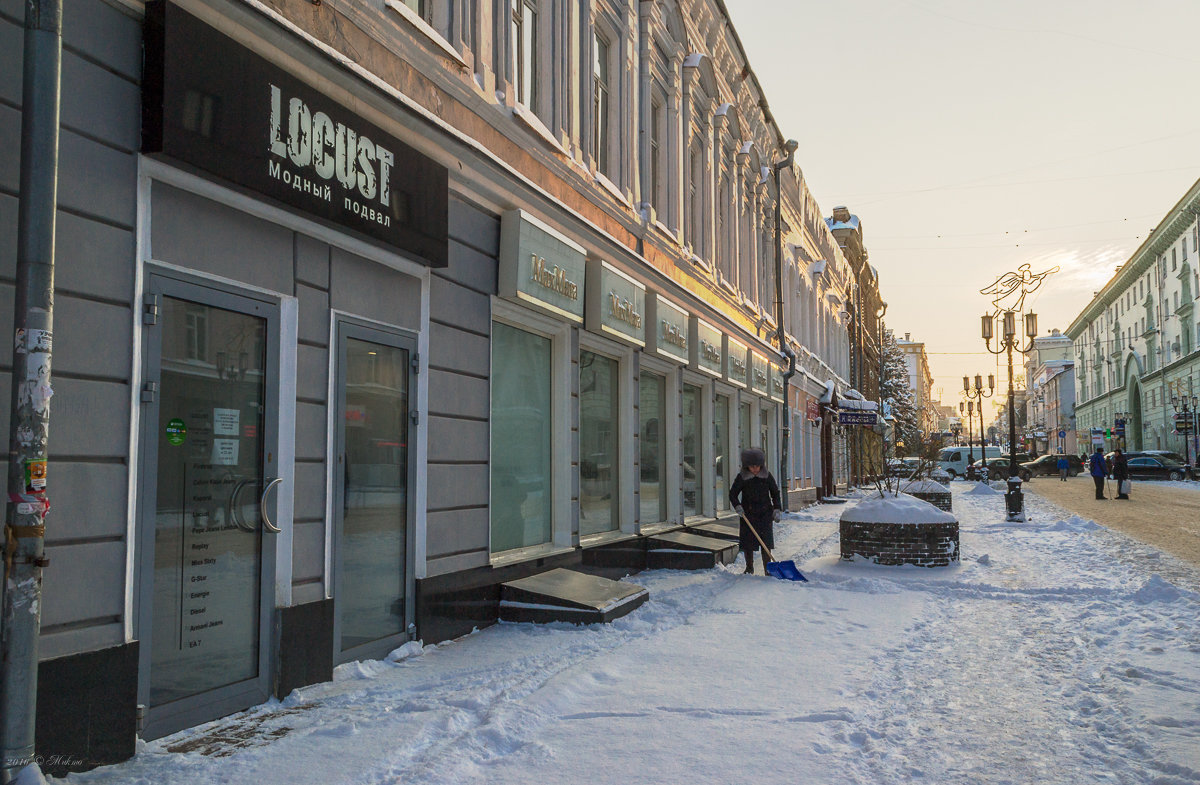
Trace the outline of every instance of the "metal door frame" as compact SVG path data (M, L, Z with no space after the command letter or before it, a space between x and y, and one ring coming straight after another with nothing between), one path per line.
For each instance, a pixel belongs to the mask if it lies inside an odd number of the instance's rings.
M416 563L416 500L417 464L412 447L419 424L412 421L417 415L417 380L418 333L398 328L390 328L339 314L335 322L334 391L332 414L334 421L334 449L331 466L332 481L332 594L334 602L332 647L335 664L364 659L378 659L405 642L416 639L415 621ZM345 650L341 650L341 588L344 575L342 539L343 535L345 482L344 477L347 340L352 338L408 352L407 374L409 419L405 474L405 608L404 631Z
M275 605L275 579L278 538L264 531L260 556L260 582L258 676L155 707L149 705L152 641L158 438L161 400L157 394L152 402L142 404L138 434L142 452L137 488L138 507L135 568L136 576L136 636L139 640L138 703L146 709L140 737L150 740L266 701L271 694L274 654L272 629ZM281 303L242 289L174 271L147 267L144 294L173 297L266 320L263 438L263 479L279 476L280 411L279 406ZM160 324L142 324L141 329L148 331L144 345L143 382L161 385L162 340ZM267 504L274 505L275 494Z

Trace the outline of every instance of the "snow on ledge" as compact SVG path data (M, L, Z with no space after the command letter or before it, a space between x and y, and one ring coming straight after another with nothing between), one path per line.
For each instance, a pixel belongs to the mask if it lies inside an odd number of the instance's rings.
M904 493L898 494L889 494L883 497L877 496L870 497L849 508L842 515L839 521L847 523L922 524L957 523L957 518L929 503Z

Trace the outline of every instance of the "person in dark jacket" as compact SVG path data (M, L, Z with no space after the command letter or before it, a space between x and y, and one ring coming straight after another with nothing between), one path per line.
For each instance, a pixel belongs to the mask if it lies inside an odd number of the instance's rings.
M741 451L742 469L735 478L729 493L731 505L741 518L739 544L745 558L745 573L753 573L754 553L760 546L747 524L747 520L770 550L774 548L773 523L781 518L781 496L776 480L765 467L764 451L755 447ZM764 552L763 556L764 570L767 558Z
M1117 483L1118 493L1115 499L1122 500L1129 500L1129 496L1127 492L1122 492L1122 482L1129 480L1128 460L1121 450L1116 449L1112 461L1112 476Z
M1104 494L1104 484L1107 473L1107 465L1101 448L1097 447L1090 459L1089 464L1089 472L1093 479L1095 484L1096 500L1103 500L1106 498Z

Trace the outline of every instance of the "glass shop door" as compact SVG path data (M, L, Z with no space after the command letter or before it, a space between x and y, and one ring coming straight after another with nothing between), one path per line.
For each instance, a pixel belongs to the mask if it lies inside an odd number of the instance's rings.
M336 524L334 539L335 577L335 661L382 657L412 637L415 608L413 569L414 556L410 497L412 462L410 458L411 425L415 407L415 341L410 337L344 321L338 325L337 440L334 501Z
M150 275L144 310L146 372L142 395L139 622L140 654L139 700L147 709L143 738L154 738L262 702L269 694L269 656L275 550L274 502L277 491L278 377L278 308L275 304L160 275Z

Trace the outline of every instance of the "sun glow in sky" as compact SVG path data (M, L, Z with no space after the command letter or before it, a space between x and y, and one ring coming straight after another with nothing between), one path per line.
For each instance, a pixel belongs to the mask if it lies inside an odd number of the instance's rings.
M732 18L782 133L799 141L797 159L824 215L843 204L860 217L871 264L879 271L888 327L925 343L943 403L957 406L962 375L995 373L1006 384L1004 366L984 350L978 323L990 300L977 292L1002 274L1028 262L1035 273L1061 266L1027 302L1038 314L1041 333L1065 328L1200 176L1200 48L1193 43L1200 26L1200 2L1188 0L1013 0L1003 3L963 3L959 0L848 0L840 3L782 0L725 0Z

